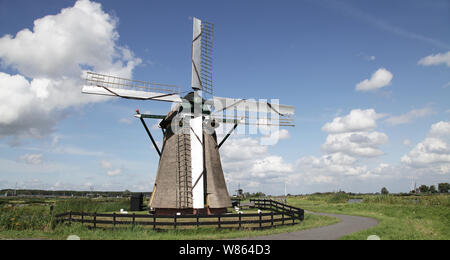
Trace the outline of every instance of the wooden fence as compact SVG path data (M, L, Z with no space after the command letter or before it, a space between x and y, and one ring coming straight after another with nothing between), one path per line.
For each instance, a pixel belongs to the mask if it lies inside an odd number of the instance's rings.
M111 214L76 212L69 212L55 215L57 222L70 224L76 222L82 223L94 228L101 227L116 227L122 225L139 225L152 227L153 229L198 227L203 226L211 226L219 228L266 228L280 225L293 224L297 224L304 219L304 210L270 200L252 200L256 208L270 210L270 213L259 213L208 215L177 215L163 216L164 215L122 214L113 213Z

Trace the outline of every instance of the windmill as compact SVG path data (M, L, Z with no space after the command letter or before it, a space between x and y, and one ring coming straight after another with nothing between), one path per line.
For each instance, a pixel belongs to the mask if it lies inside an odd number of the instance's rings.
M212 71L212 50L213 24L193 18L192 63L192 89L183 98L178 86L126 79L87 71L86 82L81 92L88 94L114 96L129 99L158 101L174 103L170 112L166 115L141 114L137 109L135 116L140 120L160 158L154 187L149 206L156 214L222 214L232 205L225 181L220 158L219 149L239 124L270 127L275 126L294 126L294 107L272 103L262 100L223 98L213 96ZM163 143L161 151L143 119L161 119L159 125L163 133ZM234 125L219 144L215 129L222 123Z

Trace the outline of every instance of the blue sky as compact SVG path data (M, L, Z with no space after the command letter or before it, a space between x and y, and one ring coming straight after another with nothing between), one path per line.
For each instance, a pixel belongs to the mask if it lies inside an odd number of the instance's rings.
M430 185L450 181L450 109L448 100L450 96L450 1L358 1L297 1L135 1L131 3L122 1L0 1L0 112L3 119L0 123L0 188L20 187L27 188L66 189L133 190L151 190L156 173L158 158L139 121L133 118L135 108L161 115L170 109L170 104L165 103L84 97L79 93L82 83L81 70L87 68L142 80L178 85L189 91L191 75L191 60L192 16L215 23L214 46L214 94L222 97L279 99L280 103L296 106L296 128L283 128L277 145L263 146L258 135L235 135L223 147L222 160L229 189L232 193L239 184L246 190L282 194L286 181L288 192L296 194L339 189L356 192L377 192L384 186L395 192L408 191L413 181ZM162 137L159 129L152 129L158 140Z

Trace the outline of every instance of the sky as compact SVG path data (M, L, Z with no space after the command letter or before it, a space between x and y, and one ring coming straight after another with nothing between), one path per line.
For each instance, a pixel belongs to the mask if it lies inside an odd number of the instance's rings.
M133 117L135 110L156 114L168 113L172 105L162 102L125 100L80 94L85 70L89 70L139 80L178 85L184 91L190 91L191 63L192 17L214 23L213 79L215 96L223 97L264 99L278 99L280 103L295 106L295 127L284 127L277 130L277 143L270 145L263 144L264 134L244 134L238 130L220 149L227 187L232 195L239 186L245 191L279 195L284 193L297 194L343 190L350 192L379 192L383 186L392 192L407 192L416 184L434 185L450 181L450 0L401 0L389 1L345 0L251 1L122 1L0 0L0 188L152 191L159 158L139 121ZM147 121L160 146L162 135L156 121Z

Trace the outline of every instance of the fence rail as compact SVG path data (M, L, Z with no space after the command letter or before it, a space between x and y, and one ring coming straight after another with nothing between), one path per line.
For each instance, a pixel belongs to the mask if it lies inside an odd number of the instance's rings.
M152 226L153 229L185 227L214 226L218 228L263 228L289 224L297 224L304 219L304 210L271 200L263 200L251 200L257 208L262 209L269 210L269 213L230 214L214 215L182 215L178 216L168 215L155 215L127 214L120 214L114 213L110 214L100 213L72 212L72 211L56 215L55 217L59 223L80 223L92 226L93 228L102 227L115 227L121 225L135 225Z

